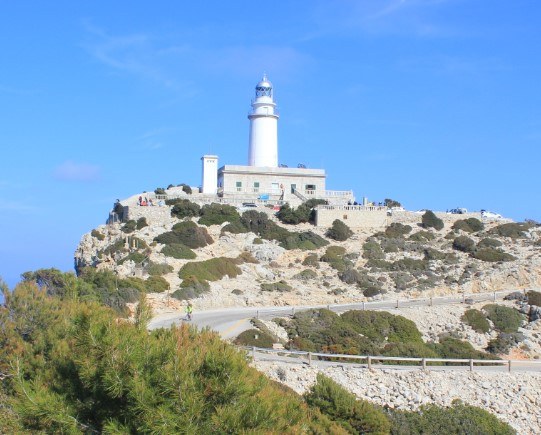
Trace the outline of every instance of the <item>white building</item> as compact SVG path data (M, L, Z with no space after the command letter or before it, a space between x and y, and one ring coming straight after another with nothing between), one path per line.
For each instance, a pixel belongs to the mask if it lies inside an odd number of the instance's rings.
M278 121L279 117L274 100L272 84L265 75L255 88L255 98L251 103L252 108L248 116L250 123L248 161L248 166L236 165L224 165L214 172L218 165L218 156L203 156L203 169L202 192L210 194L216 193L223 198L237 199L241 201L257 201L274 203L282 201L289 202L295 205L308 199L313 198L325 199L334 204L343 204L354 200L352 191L327 191L325 183L326 179L325 169L310 169L300 165L296 168L290 168L284 165L278 165Z

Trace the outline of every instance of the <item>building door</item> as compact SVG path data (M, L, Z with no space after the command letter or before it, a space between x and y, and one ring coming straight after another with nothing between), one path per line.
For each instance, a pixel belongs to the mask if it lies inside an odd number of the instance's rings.
M293 194L296 189L296 184L291 184L291 193Z

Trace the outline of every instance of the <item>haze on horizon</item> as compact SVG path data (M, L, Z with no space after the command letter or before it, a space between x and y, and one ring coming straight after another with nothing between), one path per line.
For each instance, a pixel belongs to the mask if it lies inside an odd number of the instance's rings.
M73 254L82 234L103 223L115 199L183 182L197 187L200 182L200 157L206 153L218 154L221 164L246 164L249 126L246 118L254 86L265 71L273 83L281 116L278 127L279 163L327 169L329 189L353 190L358 198L400 200L407 209L488 209L517 220L541 218L537 178L541 156L540 39L541 5L533 1L495 2L472 0L299 1L272 7L245 1L197 4L160 1L148 4L123 1L111 3L99 0L91 3L78 1L4 3L0 35L3 63L0 73L0 144L4 166L0 178L1 277L12 287L24 271L48 267L72 270Z

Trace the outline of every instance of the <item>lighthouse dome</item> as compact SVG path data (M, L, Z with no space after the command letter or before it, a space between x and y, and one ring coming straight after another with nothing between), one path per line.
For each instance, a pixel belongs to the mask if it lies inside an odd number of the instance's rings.
M264 96L271 97L272 97L272 84L268 79L265 73L263 77L256 86L256 97Z

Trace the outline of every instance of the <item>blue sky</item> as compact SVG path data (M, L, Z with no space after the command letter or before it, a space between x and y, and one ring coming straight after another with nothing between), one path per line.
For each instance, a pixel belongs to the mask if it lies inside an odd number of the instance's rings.
M353 189L356 196L379 200L390 197L401 201L408 209L487 208L518 220L529 218L541 220L538 172L541 156L541 4L534 0L420 0L251 2L97 1L5 1L0 1L0 145L2 161L0 176L0 275L13 287L22 272L48 266L71 271L73 254L82 234L103 223L114 200L171 183L200 184L200 156L208 152L219 154L221 164L245 164L247 157L248 123L246 117L254 86L265 70L273 82L281 116L279 123L279 161L293 166L300 162L328 170L328 189Z

